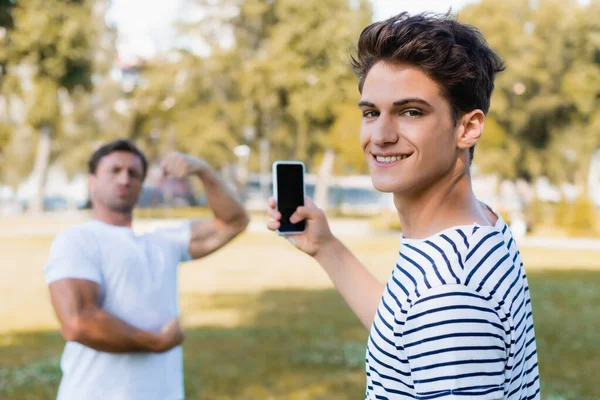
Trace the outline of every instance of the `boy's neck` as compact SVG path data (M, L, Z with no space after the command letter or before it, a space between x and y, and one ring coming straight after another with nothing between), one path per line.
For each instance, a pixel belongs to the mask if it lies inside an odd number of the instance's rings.
M470 176L468 170L451 174L427 188L417 193L406 194L394 193L394 202L399 214L403 236L409 238L424 238L428 237L453 226L470 225L476 223L480 225L495 225L496 216L478 201L472 189Z

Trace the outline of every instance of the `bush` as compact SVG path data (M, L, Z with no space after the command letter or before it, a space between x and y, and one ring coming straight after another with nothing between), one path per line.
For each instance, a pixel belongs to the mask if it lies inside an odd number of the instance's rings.
M567 234L571 236L595 236L599 234L598 223L598 218L597 211L594 204L588 196L582 195L576 199L573 203L569 203L564 200L559 204L555 220L558 225L566 230Z
M554 222L556 226L560 227L565 228L569 225L569 221L572 210L571 212L572 205L563 197L557 205L555 209L554 218Z
M537 198L527 206L527 217L528 225L534 227L546 225L550 221L552 220L552 206L549 204L544 202Z
M555 204L543 201L537 198L528 204L526 210L526 219L528 227L528 231L535 231L547 229L554 231L563 225L557 223L557 215L560 215L561 204Z

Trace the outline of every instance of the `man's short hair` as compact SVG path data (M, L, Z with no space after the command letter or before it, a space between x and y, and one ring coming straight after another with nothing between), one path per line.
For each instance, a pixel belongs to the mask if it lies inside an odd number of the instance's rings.
M359 90L361 94L367 73L375 63L382 61L392 64L407 64L417 67L439 84L442 89L442 94L450 103L454 124L464 114L476 109L481 109L486 115L489 110L495 75L505 69L503 61L488 45L484 37L475 27L459 22L449 14L424 13L412 16L405 12L385 20L373 23L364 29L359 38L356 55L352 57L352 67L359 80ZM472 160L474 147L469 151Z
M136 155L141 159L143 170L142 178L145 179L148 167L147 159L141 150L131 141L124 139L120 139L108 143L100 147L93 153L88 162L88 170L89 174L95 174L99 163L102 158L114 152L119 151L129 152Z

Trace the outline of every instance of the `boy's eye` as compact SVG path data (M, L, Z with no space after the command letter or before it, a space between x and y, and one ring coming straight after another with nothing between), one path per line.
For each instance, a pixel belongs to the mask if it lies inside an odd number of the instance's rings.
M405 110L403 114L408 116L411 117L417 117L422 115L422 113L418 110L412 109L410 110Z

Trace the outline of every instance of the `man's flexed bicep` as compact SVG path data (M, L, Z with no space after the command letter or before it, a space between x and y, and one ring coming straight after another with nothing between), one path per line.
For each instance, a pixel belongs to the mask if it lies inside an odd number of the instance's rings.
M167 176L174 176L179 178L194 175L200 178L204 186L208 205L214 215L213 219L208 221L196 220L191 222L191 229L189 241L185 244L186 248L184 260L201 258L221 248L246 229L249 222L249 217L242 203L236 194L205 161L192 156L176 152L172 152L166 156L162 163L163 172Z
M246 224L245 220L238 224L224 222L216 218L211 220L196 220L191 222L191 239L189 245L189 252L192 259L201 258L223 247L245 229Z

